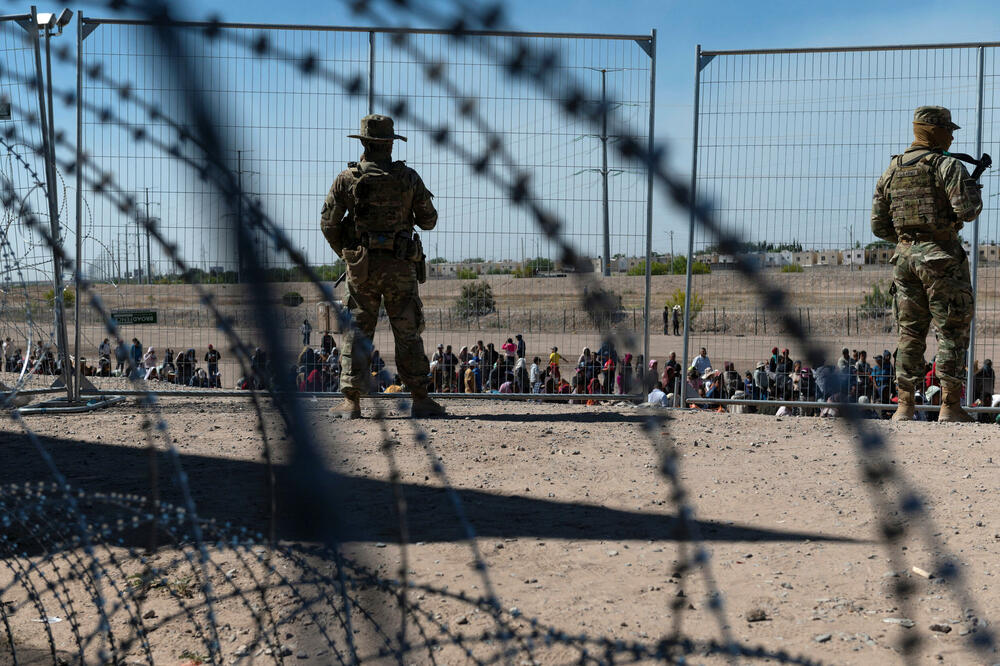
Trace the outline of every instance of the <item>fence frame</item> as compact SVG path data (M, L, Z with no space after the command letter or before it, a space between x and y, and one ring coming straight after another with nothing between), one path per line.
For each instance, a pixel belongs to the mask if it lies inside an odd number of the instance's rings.
M984 120L984 92L985 48L1000 48L1000 42L959 42L953 43L828 47L716 50L702 50L701 45L696 45L695 54L696 65L693 103L694 111L692 147L691 200L697 205L699 108L701 93L701 72L716 56L834 53L896 51L924 51L950 49L977 49L977 98L975 151L977 157L982 154L982 143ZM690 326L689 310L692 284L692 266L694 258L694 237L697 225L695 209L692 205L689 217L689 238L687 259L684 322L682 347L684 365L688 363ZM979 224L979 215L971 223L971 243L970 276L974 295L978 294ZM974 386L975 340L976 317L974 309L966 358L966 386ZM965 399L967 407L971 407L974 400L973 392L967 389ZM681 400L684 405L687 389L686 381L681 381Z
M258 30L368 33L368 74L367 103L368 113L374 113L376 90L376 34L437 35L471 37L543 38L565 40L632 41L650 58L649 99L649 113L647 135L647 147L652 155L654 147L655 87L657 48L657 31L653 28L649 35L488 30L463 30L459 33L453 30L391 27L236 22L188 21L167 21L167 25L179 28L210 29L245 29ZM152 26L157 24L151 20L89 17L81 11L77 12L76 120L76 150L77 164L85 153L83 134L83 83L82 67L85 39L102 25ZM655 164L651 160L647 164L644 295L643 310L643 356L649 358L650 333L653 196ZM74 283L78 294L82 278L82 191L81 170L77 170L76 219L77 250ZM79 399L84 388L92 389L81 375L81 370L78 365L68 384L71 399ZM80 357L80 326L77 324L73 350L76 359ZM609 231L606 223L604 229L606 248ZM79 321L80 304L77 299L76 316ZM605 263L610 264L610 257L605 257ZM607 190L603 204L607 206Z

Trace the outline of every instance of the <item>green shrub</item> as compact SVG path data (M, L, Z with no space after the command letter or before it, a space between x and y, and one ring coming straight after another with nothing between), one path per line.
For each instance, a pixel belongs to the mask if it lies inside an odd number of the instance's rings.
M800 273L804 272L804 268L799 264L788 264L782 266L780 270L783 273Z
M654 262L651 263L650 275L668 275L671 271L671 266L661 262ZM645 276L645 261L641 261L635 266L627 270L627 275L632 276Z
M495 301L490 284L484 281L478 281L462 286L461 293L456 302L456 314L460 317L468 318L482 316L495 312Z
M687 258L683 256L678 256L673 258L668 271L672 274L686 274L687 266ZM701 274L710 274L711 270L709 265L703 262L695 261L692 266L692 274L698 275Z
M69 308L73 306L75 302L75 292L68 287L63 290L63 300L64 308ZM50 289L44 293L43 297L49 306L53 307L55 303L54 289Z
M884 286L884 283L876 283L871 286L869 291L863 294L863 298L860 310L860 315L864 317L879 317L884 316L891 310L893 303L893 298L889 291L889 287Z
M555 263L550 259L543 257L536 257L525 262L525 267L531 270L532 275L544 272L550 272L555 270Z
M433 264L440 264L447 263L447 259L446 259L442 257L436 257L434 258L429 260L428 263Z
M695 292L692 292L690 302L690 321L694 321L698 315L704 308L704 298ZM685 291L677 288L665 303L666 307L671 311L675 305L681 306L682 312L685 305Z
M461 280L475 280L478 276L475 270L467 268L461 268L456 271L456 277Z

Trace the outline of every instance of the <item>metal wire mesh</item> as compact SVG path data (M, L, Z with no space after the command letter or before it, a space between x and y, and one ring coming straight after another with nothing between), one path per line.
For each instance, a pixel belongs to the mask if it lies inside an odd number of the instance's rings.
M947 106L964 130L957 132L952 152L975 153L978 123L983 123L985 146L993 133L991 116L977 118L979 63L977 45L955 46L759 51L704 51L699 57L699 130L697 140L697 185L699 195L714 202L724 228L746 239L740 250L788 293L800 326L810 338L825 347L827 363L837 363L843 348L867 352L867 363L874 369L874 355L896 349L896 332L888 289L892 279L892 247L873 236L870 227L871 194L891 155L900 153L912 142L911 123L914 107L927 104ZM805 360L772 310L747 298L752 288L733 267L734 256L720 251L713 237L694 228L693 320L690 329L690 358L704 345L718 367L730 360L741 375L770 360L773 348L790 347L791 359ZM980 362L995 355L997 258L995 221L996 177L988 174L982 179L985 208L980 220L979 271L974 358ZM972 224L961 232L971 256ZM995 81L987 80L986 100L994 98ZM927 359L936 352L936 340L929 336Z
M18 650L8 622L15 614L37 613L53 662L59 657L46 609L61 608L72 618L72 598L87 599L99 611L95 626L73 626L74 653L108 662L138 644L143 660L153 662L155 652L145 642L147 632L133 610L141 610L141 595L157 584L177 597L177 619L188 628L206 661L220 662L224 653L219 640L232 635L216 620L216 609L232 600L259 619L252 640L270 661L292 656L278 642L279 631L290 617L324 612L337 633L313 637L334 662L434 660L439 647L474 663L556 657L575 662L679 661L686 655L754 658L789 663L811 663L810 659L753 647L732 638L720 592L715 586L689 496L682 483L673 439L659 430L668 421L656 414L644 421L676 509L677 577L699 569L705 580L706 606L718 624L718 641L693 641L683 634L683 600L671 606L673 633L651 644L582 635L571 636L535 620L522 621L516 611L502 611L475 540L475 531L427 433L414 421L412 440L426 451L431 470L453 507L446 519L458 523L473 555L472 567L484 592L477 598L408 582L406 512L393 451L398 443L380 411L376 416L389 469L400 547L399 579L387 577L343 556L334 523L343 506L333 494L339 480L322 463L301 401L288 399L288 377L277 376L270 398L295 454L285 483L311 538L325 545L315 549L286 548L267 536L219 526L198 516L189 480L154 395L144 394L142 430L148 439L152 480L157 478L156 450L160 445L180 503L161 502L155 480L147 498L98 495L69 487L43 442L13 413L30 445L49 470L55 484L4 489L0 515L16 541L3 544L11 572L0 591L18 593L13 604L0 604L0 612L12 655ZM847 408L847 423L858 435L858 457L892 569L906 569L903 536L916 531L935 560L935 569L964 609L975 606L962 586L961 573L941 542L919 494L889 462L886 441ZM185 139L184 125L172 126L167 152L175 169L201 164L206 179L231 210L244 200L240 175L222 149L225 123L211 121L225 111L203 103L214 95L211 86L182 91L186 103L173 110L194 128ZM185 253L150 221L143 202L117 183L129 174L94 168L88 157L86 182L94 194L113 203L145 232L177 270L186 271ZM494 627L472 637L446 627L408 592L424 592L486 612ZM762 300L780 311L781 322L814 360L820 352L792 315L786 296L744 259L736 267L760 291ZM275 342L283 329L260 275L258 253L250 250L248 272L257 279L246 294L256 322L253 335ZM511 81L524 80L545 94L560 84L543 53L526 46L503 68ZM560 220L533 205L533 187L511 192L509 202L530 208L537 225L568 265L581 264ZM122 547L123 531L153 527L171 535L171 561L136 570L143 554ZM617 152L654 170L656 180L679 206L691 206L689 192L661 168L657 156L634 139L623 139ZM178 79L191 74L182 35L161 19L152 24ZM253 211L236 217L274 242L302 271L309 268L279 233L271 233L268 217ZM236 592L218 558L236 558L249 569L260 603ZM247 345L199 283L191 286L245 362ZM251 393L271 492L274 486L268 423L257 394ZM691 212L728 252L736 242L703 207ZM576 83L563 103L567 111L596 125L600 115L574 101L585 99ZM112 336L117 326L88 281L79 281ZM455 158L476 172L476 154L439 135ZM893 590L904 614L913 602L913 586L900 579ZM967 642L983 656L993 649L992 634L980 629ZM920 638L914 632L901 639L904 656L915 657ZM129 586L95 584L106 573L128 578ZM261 57L282 51L258 40L254 49ZM112 128L124 124L110 109L102 121ZM106 86L131 95L132 85L120 80ZM607 301L590 293L583 304L595 309ZM402 108L397 115L416 123L424 116ZM310 62L306 52L285 63L288 68ZM596 283L590 273L577 276L585 290ZM473 25L493 22L470 11L467 17ZM328 296L328 286L311 273L313 284ZM72 580L84 580L82 593L67 588ZM62 254L57 238L47 239L53 253ZM9 208L16 197L6 193L3 202ZM188 582L169 579L174 574L189 576ZM115 558L127 555L128 568ZM239 648L235 660L248 658ZM90 78L104 76L91 68ZM40 555L26 552L30 543ZM489 174L495 184L504 178Z
M344 269L319 231L318 213L334 175L360 155L360 144L346 135L357 132L359 118L369 111L390 113L400 106L435 122L396 127L409 141L396 143L394 156L415 168L434 194L441 221L434 231L423 234L430 280L422 289L429 356L438 344L452 345L454 353L485 338L499 348L506 338L523 334L528 356L547 358L551 347L567 350L599 346L601 330L611 325L640 333L645 328L643 262L646 254L647 172L618 158L613 145L627 136L643 143L648 138L650 57L633 38L533 38L534 47L557 54L561 63L552 80L583 76L599 94L604 76L609 110L620 122L607 162L611 263L604 260L600 191L602 133L561 107L569 90L566 84L541 97L501 75L518 42L508 36L479 36L458 42L441 33L416 35L406 42L379 30L221 28L217 39L199 25L181 30L187 56L205 79L207 104L222 118L220 130L233 149L227 161L243 187L328 281ZM232 244L235 218L194 165L178 166L175 155L189 155L190 145L176 145L176 118L184 122L183 88L152 44L150 26L88 19L81 60L87 75L82 94L83 148L101 170L121 174L120 185L188 259L192 278L205 282L242 337L252 338L240 283L245 272ZM124 329L161 354L196 348L199 358L218 336L203 325L208 314L179 283L184 281L144 232L111 203L87 191L83 266L114 310L156 311L156 324ZM509 205L509 193L456 162L434 137L443 130L483 157L485 167L522 173L545 194L540 203L568 222L566 232L596 271L613 262L608 288L620 299L620 307L607 321L597 320L577 303L566 285L569 268L524 211ZM300 351L305 340L299 328L309 320L312 344L335 325L319 308L318 294L258 230L252 238L264 267L285 293L302 295L303 304L278 310L289 350ZM338 73L348 87L335 87L324 77L287 76L288 58L313 57L311 66ZM391 334L384 320L376 332L375 345L392 367ZM96 348L104 336L97 322L83 322L83 349ZM440 62L462 94L425 75L427 67ZM475 291L472 304L461 300L463 289L480 280L489 283L492 303ZM463 105L474 104L491 126L490 135L481 133ZM223 355L223 385L232 386L237 374L230 359ZM368 100L349 88L370 83L375 87ZM124 80L134 87L126 95L113 83ZM582 101L586 107L601 104L600 94Z
M24 222L22 213L26 210L36 210L48 223L44 163L39 153L42 143L40 126L29 121L38 114L38 90L29 83L35 78L35 61L32 42L28 39L23 17L3 17L0 21L0 52L3 64L3 77L0 81L0 134L0 149L3 155L0 165L0 186L16 195L17 204L2 209L0 236L0 338L3 342L2 378L5 383L24 389L35 389L47 386L54 380L53 364L41 362L56 343L52 305L52 254L44 240ZM59 205L62 211L67 211L66 184L60 171Z

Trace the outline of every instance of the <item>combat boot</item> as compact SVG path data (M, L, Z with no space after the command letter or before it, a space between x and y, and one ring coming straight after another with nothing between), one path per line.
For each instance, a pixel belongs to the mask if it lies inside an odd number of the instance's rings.
M955 385L950 385L942 383L942 403L938 419L939 422L973 422L976 421L961 408L961 384Z
M892 421L911 421L914 419L915 407L915 395L913 389L906 389L901 386L898 389L898 405L896 410L892 417Z
M426 386L411 388L411 396L412 400L411 413L412 418L442 417L446 415L445 409L438 403L429 397Z
M360 391L350 388L343 389L344 399L329 410L329 413L336 418L355 419L362 418L360 402Z

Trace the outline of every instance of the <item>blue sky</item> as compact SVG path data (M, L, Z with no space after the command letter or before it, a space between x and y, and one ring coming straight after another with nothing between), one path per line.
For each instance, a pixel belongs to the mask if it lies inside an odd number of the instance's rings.
M690 173L695 46L700 43L705 50L987 41L1000 38L1000 12L992 2L842 2L838 4L790 2L764 3L732 2L533 2L514 0L505 4L507 27L524 31L647 34L654 28L658 30L655 138L667 147L670 167L685 178ZM345 2L285 2L246 0L238 4L213 0L187 3L178 13L185 18L204 19L216 14L225 21L261 23L310 23L367 27L374 21L353 15ZM670 208L658 194L654 197L654 251L669 250L668 232L673 231L675 248L680 253L686 248L687 214ZM437 252L451 259L489 255L492 242L489 236L470 236L467 229L452 236L467 238ZM863 238L867 221L863 209L867 192L852 195L859 210L850 212L853 229L845 229L841 220L831 224L844 232L817 240L833 245L849 238ZM312 200L294 213L303 226L312 230L308 240L304 234L296 241L324 256L309 257L320 264L331 260L316 230ZM638 221L621 230L622 241L611 250L641 255L643 231ZM492 258L517 258L522 254L552 254L528 235L523 252L516 242L502 254L493 254ZM416 27L441 27L431 22L396 13L385 22ZM262 174L249 185L267 191L267 166L253 163L254 155L248 170ZM321 197L330 178L322 170L308 189L315 197ZM210 242L197 235L198 223L190 222L190 259L198 260L193 244ZM419 162L418 142L399 147L411 164ZM504 234L518 236L522 228L506 217L498 223ZM481 210L472 210L471 218L495 216L498 204L481 204ZM581 232L586 253L599 254L593 232ZM447 197L456 195L448 190L447 177L439 176L430 188ZM634 216L636 189L631 203L611 212L620 219ZM113 167L125 180L140 171L120 163ZM83 7L86 15L108 16L102 5ZM431 6L449 12L451 2L436 0ZM166 218L172 214L169 202L159 212ZM905 139L909 129L901 122L899 137ZM588 209L586 224L594 222L596 213ZM599 188L595 187L593 202L599 203ZM574 180L577 192L588 187ZM218 257L219 264L231 261L233 257ZM116 235L108 235L104 241L114 244ZM334 173L342 167L339 162L330 166ZM139 177L131 185L141 192ZM570 174L582 180L593 175ZM881 163L881 147L874 159ZM381 10L392 3L378 3ZM4 11L18 11L11 4Z
M690 172L695 46L700 43L705 50L993 41L1000 40L1000 5L992 1L951 2L937 1L878 2L850 0L836 3L790 1L760 2L721 0L711 2L635 1L614 2L587 0L573 2L525 0L511 0L504 3L507 21L513 28L530 31L626 33L647 34L655 27L659 33L655 136L670 148L670 167L685 174ZM210 0L191 4L197 16L215 12L225 18L273 22L319 22L348 25L368 25L351 14L345 2L302 2L278 4L268 0L247 0L235 8L232 3ZM679 238L687 236L687 216L668 213L659 196L654 199L657 211L655 247L663 250L666 231L673 228ZM421 27L431 26L401 15L398 23ZM433 6L446 7L451 3L438 1Z

